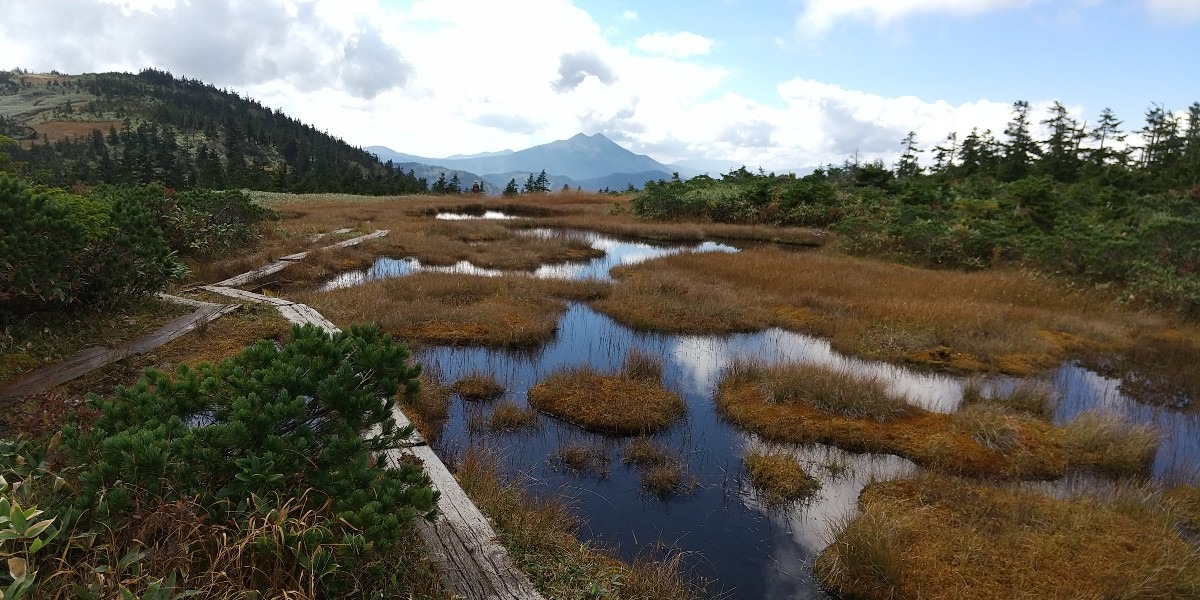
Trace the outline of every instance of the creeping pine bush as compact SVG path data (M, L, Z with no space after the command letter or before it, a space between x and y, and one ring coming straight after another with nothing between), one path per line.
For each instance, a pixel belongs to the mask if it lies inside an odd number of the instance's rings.
M246 518L260 498L273 497L306 503L307 510L332 510L333 539L341 541L333 559L345 577L359 577L355 565L371 565L371 556L392 549L401 527L414 518L433 518L437 494L418 465L388 466L379 453L400 446L413 429L396 425L390 405L398 392L416 393L420 368L409 364L407 348L374 327L356 326L332 336L310 326L293 328L292 340L281 348L264 340L220 364L182 365L172 374L150 369L133 387L119 389L113 397L89 399L102 414L90 431L67 427L62 438L69 462L80 469L74 508L98 527L112 527L131 511L165 500L186 499L205 509L211 522L222 523ZM349 584L336 574L323 583L330 594ZM284 553L268 557L272 561L287 559L286 548L259 550Z
M17 179L0 174L0 309L61 308L87 304L108 305L161 289L176 268L176 264L150 209L136 198L119 194L104 198L83 198L58 189L34 188Z

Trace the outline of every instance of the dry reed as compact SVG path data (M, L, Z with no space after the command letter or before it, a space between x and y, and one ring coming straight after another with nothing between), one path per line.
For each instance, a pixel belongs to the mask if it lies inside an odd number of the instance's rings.
M1057 499L1019 488L974 483L928 473L915 479L872 484L860 496L861 515L836 526L832 542L813 567L822 583L836 593L870 600L903 597L970 599L1032 597L1111 598L1180 598L1200 595L1200 552L1174 532L1166 517L1151 506L1133 513L1094 499Z
M588 430L618 435L651 433L669 426L683 415L686 407L683 401L678 395L663 389L658 377L646 378L654 368L648 368L646 359L634 359L627 370L640 379L622 375L610 375L602 373L589 366L563 369L550 374L546 379L529 390L529 403L535 408Z
M793 458L778 454L767 454L752 452L745 455L743 459L749 481L762 493L770 504L785 504L812 497L821 487L820 481L808 474Z

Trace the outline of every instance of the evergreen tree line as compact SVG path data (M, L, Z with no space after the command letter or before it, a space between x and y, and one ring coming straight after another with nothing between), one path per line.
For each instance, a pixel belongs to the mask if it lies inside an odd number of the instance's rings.
M1034 139L1029 104L1014 102L1012 117L999 141L990 131L953 134L931 151L932 165L924 168L918 158L923 152L912 132L902 142L903 153L892 169L880 161L823 167L804 177L749 172L745 167L720 176L651 181L631 206L642 217L821 227L837 231L842 246L861 253L900 253L926 265L972 269L1015 264L1099 284L1118 284L1129 291L1125 298L1178 307L1200 317L1200 187L1200 103L1193 104L1181 119L1159 106L1151 107L1140 130L1141 145L1126 144L1128 133L1110 109L1090 129L1075 121L1059 102L1052 106L1045 120L1047 139Z
M167 72L149 69L138 74L108 73L76 77L74 85L94 98L78 106L66 105L60 109L63 118L124 119L123 128L110 127L107 132L96 129L84 138L68 138L55 142L34 139L32 147L10 149L14 159L23 164L28 177L39 183L56 186L132 183L136 184L159 183L172 188L244 188L292 192L338 192L368 194L402 194L427 192L428 182L390 163L381 164L374 155L247 98L195 80L176 78ZM13 122L0 123L14 137L24 137Z

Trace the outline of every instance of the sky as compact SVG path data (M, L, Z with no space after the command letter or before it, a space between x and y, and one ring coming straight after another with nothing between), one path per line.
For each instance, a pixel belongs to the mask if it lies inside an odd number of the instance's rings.
M602 133L623 146L666 163L684 160L715 174L736 164L780 172L857 159L895 161L907 132L914 131L922 148L938 145L949 133L991 129L1000 137L1015 100L1030 101L1034 122L1045 118L1048 105L1059 100L1079 120L1093 124L1104 107L1113 109L1127 131L1141 128L1146 110L1155 104L1182 114L1200 95L1200 0L703 0L650 2L587 0L0 0L0 68L72 73L161 69L233 90L359 146L382 145L404 153L433 157L522 148L583 134Z

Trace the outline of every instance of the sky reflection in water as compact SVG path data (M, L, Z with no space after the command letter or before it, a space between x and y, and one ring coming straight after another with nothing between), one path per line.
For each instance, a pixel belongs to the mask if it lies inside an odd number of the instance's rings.
M849 358L832 351L826 340L777 329L728 337L638 334L578 303L563 315L554 341L535 351L500 351L471 348L433 348L417 358L449 383L471 372L492 373L506 388L508 398L524 406L528 389L557 368L586 364L614 372L632 348L663 358L665 386L683 396L688 405L687 419L654 437L681 454L700 485L694 495L662 501L641 494L637 471L619 463L627 440L591 434L543 415L543 428L532 435L469 433L464 426L469 414L486 414L491 407L455 401L440 450L454 453L476 443L497 448L508 470L529 475L537 493L566 493L588 522L581 536L614 545L625 558L673 547L688 553L685 562L700 575L717 580L713 587L735 598L792 598L825 597L812 580L811 563L828 542L829 524L853 512L860 489L870 480L898 477L913 472L912 462L893 456L848 453L824 446L799 447L766 443L725 423L716 413L712 398L716 383L732 359L752 357L770 363L789 361L820 364L877 375L921 406L944 413L954 410L961 398L963 379ZM1197 461L1200 431L1195 418L1134 404L1120 395L1116 383L1073 365L1063 365L1051 378L1063 397L1056 420L1067 420L1086 410L1108 410L1137 420L1158 423L1166 432L1153 469L1161 477ZM823 486L812 503L785 509L763 505L745 480L740 458L748 448L767 448L792 453ZM562 443L599 442L612 462L606 479L562 473L547 460Z

